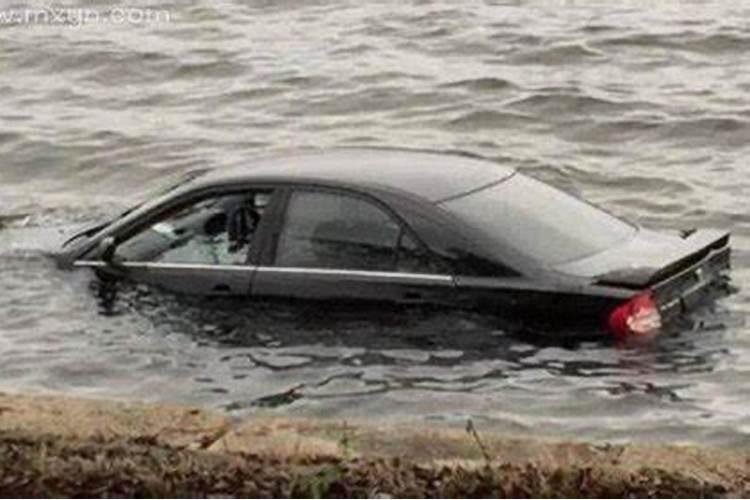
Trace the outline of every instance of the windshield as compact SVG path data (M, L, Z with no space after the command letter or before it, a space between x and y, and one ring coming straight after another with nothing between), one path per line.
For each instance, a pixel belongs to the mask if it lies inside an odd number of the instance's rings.
M90 238L113 222L129 214L140 207L145 203L155 199L176 189L190 181L206 173L209 169L198 169L185 173L177 174L168 176L160 181L157 186L153 186L148 188L145 193L138 196L139 201L131 207L113 218L107 218L104 222L100 221L83 230L75 234L63 243L62 247L67 247L85 238Z
M569 194L527 176L516 174L510 179L469 194L443 202L442 206L473 227L481 231L499 246L513 249L523 255L546 264L557 264L581 258L604 250L629 239L635 234L636 228L606 212Z

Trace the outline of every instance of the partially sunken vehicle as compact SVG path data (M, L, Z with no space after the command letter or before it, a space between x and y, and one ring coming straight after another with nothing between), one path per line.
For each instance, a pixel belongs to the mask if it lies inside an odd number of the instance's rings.
M140 204L113 221L81 232L67 241L56 258L63 267L93 267L100 276L150 284L181 293L311 300L435 305L485 311L553 332L608 332L617 338L651 335L692 308L715 289L727 286L730 252L728 233L710 230L663 234L634 225L552 186L493 162L465 156L402 150L346 149L257 159L235 167L191 173L153 199Z

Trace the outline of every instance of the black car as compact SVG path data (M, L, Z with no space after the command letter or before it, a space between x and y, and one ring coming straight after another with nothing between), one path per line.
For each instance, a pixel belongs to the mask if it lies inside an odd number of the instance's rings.
M134 208L109 223L84 231L67 241L57 258L64 267L93 267L101 276L147 283L173 291L209 295L241 295L246 297L438 305L487 311L508 318L567 332L566 327L611 332L616 338L653 333L692 307L712 290L726 284L730 260L729 233L710 230L663 234L633 225L575 197L505 166L467 156L399 150L341 150L264 158L231 168L191 173L161 195Z

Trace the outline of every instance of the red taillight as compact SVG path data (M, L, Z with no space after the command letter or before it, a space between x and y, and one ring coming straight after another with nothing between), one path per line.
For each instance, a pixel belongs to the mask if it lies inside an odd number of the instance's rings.
M617 340L623 340L632 336L646 336L654 333L661 328L661 316L652 296L651 292L645 292L634 297L625 303L614 309L610 314L608 321L608 326L610 331Z

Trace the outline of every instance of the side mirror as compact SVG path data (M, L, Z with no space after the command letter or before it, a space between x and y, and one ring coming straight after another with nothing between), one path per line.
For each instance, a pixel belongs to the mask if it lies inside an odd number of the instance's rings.
M116 242L114 237L109 236L102 239L97 246L99 255L102 261L110 264L114 262L116 247L117 247Z

